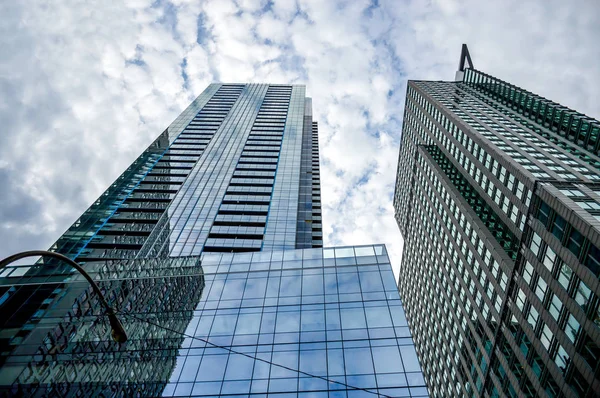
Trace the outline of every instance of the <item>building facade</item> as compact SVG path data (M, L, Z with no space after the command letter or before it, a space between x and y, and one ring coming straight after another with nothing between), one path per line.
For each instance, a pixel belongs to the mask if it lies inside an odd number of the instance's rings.
M428 396L428 394L384 245L322 248L318 135L318 127L312 118L312 104L301 85L211 84L50 248L75 260L97 281L111 306L116 309L129 338L122 344L111 341L108 321L87 282L66 265L46 259L33 264L11 266L0 273L0 308L1 314L0 394L11 396L178 396L293 397Z
M468 56L469 68L459 71L456 82L409 81L407 95L394 201L396 220L405 240L404 252L398 285L429 389L432 396L454 396L571 397L600 395L600 283L600 122L474 69Z

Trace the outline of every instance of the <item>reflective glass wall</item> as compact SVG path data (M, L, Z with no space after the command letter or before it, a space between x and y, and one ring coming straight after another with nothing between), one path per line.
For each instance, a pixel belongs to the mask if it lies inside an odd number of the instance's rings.
M85 394L161 396L337 397L389 396L394 397L422 397L428 394L384 245L231 254L206 253L201 256L164 260L92 263L89 269L101 287L109 293L110 304L116 308L130 338L124 345L111 342L108 323L98 309L96 300L79 277L72 276L68 281L52 276L2 278L2 285L20 286L58 279L65 294L49 306L43 324L35 329L46 335L44 347L29 346L26 339L0 372L0 380L14 379L10 392L42 396L46 394ZM85 299L72 302L83 290Z

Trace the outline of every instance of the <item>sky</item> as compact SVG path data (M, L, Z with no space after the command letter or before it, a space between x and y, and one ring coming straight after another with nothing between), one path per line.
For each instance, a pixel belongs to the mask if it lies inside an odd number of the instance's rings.
M387 243L395 271L401 263L402 239L395 222L392 201L407 80L453 80L458 65L461 43L467 43L476 68L596 118L600 118L600 23L600 4L597 0L488 1L472 0L358 1L309 0L125 1L0 1L0 258L22 250L47 249L210 82L248 82L305 84L313 102L313 118L319 122L324 245Z

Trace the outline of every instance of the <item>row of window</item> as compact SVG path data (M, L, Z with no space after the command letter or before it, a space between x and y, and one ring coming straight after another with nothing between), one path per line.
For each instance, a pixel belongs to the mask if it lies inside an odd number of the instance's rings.
M130 234L132 229L137 230L136 226L140 223L157 222L173 199L173 194L177 192L191 171L193 166L200 158L203 152L241 93L243 88L229 89L222 88L217 91L164 152L159 161L153 165L158 168L156 174L153 167L146 172L130 194L142 193L145 200L138 199L133 205L125 200L108 221L107 226L110 230L110 239L102 238L102 229L96 239L89 244L87 249L81 255L89 260L103 258L116 258L120 256L127 258L134 256L147 239L147 235L140 239L133 245L130 238L123 238ZM128 227L115 230L110 227L113 222L120 222ZM172 169L173 164L185 164L184 168ZM218 103L220 110L207 110ZM201 134L197 130L200 126L203 130ZM121 238L115 237L116 233L121 234ZM159 206L154 200L161 200Z
M228 192L234 188L238 197L247 192L251 198L258 188L266 188L261 192L270 194L261 198L261 205L252 203L251 199L228 200L228 195L219 208L217 218L229 215L247 216L256 215L267 216L271 199L271 193L275 178L276 166L279 156L282 140L291 94L291 89L277 89L270 85L267 91L244 147L238 164L229 183ZM260 250L262 246L264 227L259 234L251 232L245 228L230 229L225 232L219 225L213 225L204 246L203 250L207 252L216 252L227 251L240 252ZM255 169L266 167L263 163L254 159L269 160L273 171L255 171ZM245 227L250 226L245 222L240 222L239 227ZM246 189L245 192L239 189Z
M522 114L560 134L581 146L597 154L600 154L600 122L555 103L478 71L470 69L466 72L464 81L473 87L503 102Z
M490 264L484 268L492 270L505 290L508 278L501 270L498 263L492 259L491 253L485 248L483 242L476 238L464 216L459 212L455 214L455 223L448 218L439 203L436 207L440 208L440 217L446 220L446 226L448 233L441 231L439 223L423 198L430 198L436 202L434 193L416 188L414 203L420 204L413 210L419 215L419 219L408 223L411 229L408 233L407 245L403 264L422 264L446 264L441 267L432 276L423 275L423 278L431 283L436 280L436 276L442 280L446 279L440 269L446 269L450 276L452 283L445 284L446 289L455 284L456 292L448 290L450 308L456 308L462 303L466 303L465 308L461 311L457 309L457 318L461 327L454 322L452 328L461 347L462 337L459 330L469 337L472 345L470 350L473 357L477 357L481 364L485 369L485 361L481 355L482 349L475 342L469 328L470 319L485 319L490 317L490 312L478 289L487 292L492 303L496 303L496 310L500 311L501 297L495 293L487 275L479 265L479 259L473 263L474 256L463 243L456 245L464 250L463 255L468 259L470 266L466 267L458 257L456 251L452 259L464 280L460 284L454 269L450 265L450 261L444 254L442 248L450 249L454 244L447 240L448 236L456 235L456 224L468 230L468 236L475 241L474 246L478 248L481 258L487 258ZM432 366L429 372L440 380L435 385L433 391L457 387L456 393L452 390L447 390L446 394L454 395L460 391L456 370L462 372L460 357L456 352L454 360L456 364L442 353L446 348L441 342L428 342L429 337L422 336L435 336L448 335L448 331L444 329L445 319L452 320L442 315L452 311L442 304L436 309L430 308L431 303L436 303L435 297L439 297L440 292L438 287L425 285L418 288L419 283L416 279L405 280L400 282L406 304L409 309L410 298L415 296L414 305L420 307L419 316L411 315L411 319L418 324L416 328L426 328L419 332L413 327L417 341L421 337L421 349L430 353L421 353L426 357L428 365L424 365L424 369L428 373L428 366ZM447 358L447 369L452 369L443 371L436 363ZM480 385L482 375L477 371L473 371L472 380L477 380ZM423 271L421 267L418 271L405 270L402 275L409 275L413 272L420 274L432 271ZM471 277L473 271L483 287L477 287ZM433 258L429 261L423 260L434 252L438 252L439 258ZM471 302L475 303L483 315L474 314L474 307ZM439 191L444 196L449 197L438 181ZM434 224L423 232L420 226L427 226L430 222ZM469 288L470 294L468 299L463 284ZM434 243L434 248L428 243L427 234ZM460 376L464 382L469 379L466 374ZM449 339L451 348L455 346L453 339ZM435 236L444 236L445 241L441 241ZM419 181L423 178L417 170L417 177ZM455 383L447 383L448 379L455 380ZM409 131L405 125L404 135ZM434 174L433 171L428 171L432 178ZM463 311L469 315L465 318ZM453 214L458 210L454 207ZM465 271L470 268L470 272Z
M511 220L520 231L524 229L525 217L512 197L506 196L496 184L502 184L512 193L527 206L531 196L531 192L495 159L433 106L429 102L425 102L425 109L437 119L451 135L443 134L437 126L429 120L428 127L434 136L450 154L477 183ZM492 180L480 169L484 167L491 171L495 178ZM467 151L476 158L473 160L464 154ZM458 148L457 143L463 146Z
M600 169L600 160L596 157L591 156L588 152L576 146L572 145L562 137L544 129L539 125L531 122L527 119L520 117L516 114L509 112L495 101L481 94L469 86L459 84L458 86L463 90L487 104L506 117L524 126L555 145L548 148L547 143L545 151L549 153L554 157L558 157L564 163L571 166L582 165L574 161L557 148L564 150L580 159L582 161L590 165L596 169ZM587 178L596 179L594 171L586 167L577 171L588 170L583 172ZM570 175L566 175L565 178L570 178Z
M575 228L566 222L567 221L553 210L549 205L541 201L535 212L534 216L567 248L579 259L580 263L584 265L597 276L600 276L600 250L596 246L592 244Z

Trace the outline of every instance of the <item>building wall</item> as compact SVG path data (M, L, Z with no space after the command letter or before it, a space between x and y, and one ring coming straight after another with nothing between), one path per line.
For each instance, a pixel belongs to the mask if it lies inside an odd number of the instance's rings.
M433 395L508 396L580 396L599 393L597 356L600 341L598 331L598 238L600 212L597 195L600 165L597 148L597 121L474 70L467 69L464 82L409 82L394 203L397 222L405 240L405 251L400 271L399 287L430 389ZM562 232L556 243L549 231L543 232L535 218L542 201L561 224ZM542 251L547 247L557 247L556 264L543 267ZM570 276L566 287L553 283L563 268ZM578 191L570 202L559 192L570 187ZM529 246L533 240L540 262L533 261ZM578 285L586 292L575 307ZM547 118L541 114L542 104L553 112ZM571 255L564 249L573 239Z
M212 84L201 94L51 248L81 261L147 257L162 255L180 256L197 255L203 251L230 252L284 249L294 249L297 245L297 236L303 235L301 247L312 247L311 225L312 217L313 200L309 190L320 193L319 166L310 168L310 160L314 153L315 128L311 126L312 112L310 100L305 97L305 87L300 85L236 84ZM301 175L308 178L305 182L308 193L300 195ZM307 161L308 175L301 174L301 159ZM298 219L300 209L307 212L302 220ZM314 246L322 246L322 239L315 239Z
M0 274L0 311L7 316L1 320L0 396L187 396L288 397L428 396L385 246L377 245L323 249L317 123L312 120L311 100L306 98L304 86L253 84L211 84L50 249L72 257L97 281L111 307L116 309L129 338L123 345L112 341L106 315L88 283L65 264L43 259L32 265L11 266Z

